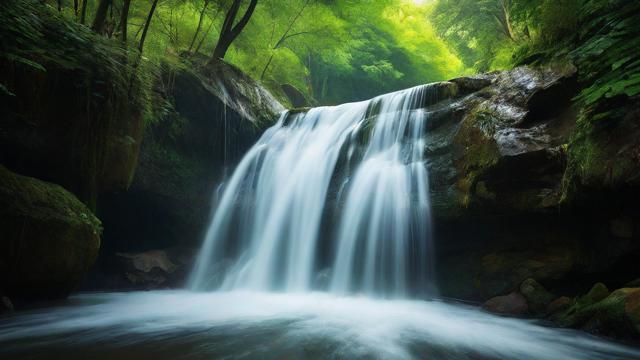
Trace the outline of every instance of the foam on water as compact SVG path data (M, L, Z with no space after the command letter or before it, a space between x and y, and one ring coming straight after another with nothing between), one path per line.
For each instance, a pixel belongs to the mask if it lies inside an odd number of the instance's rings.
M0 319L0 354L21 358L47 351L48 356L54 357L58 354L70 354L72 359L88 355L107 354L111 358L132 353L132 349L140 349L145 356L157 358L293 358L476 359L577 359L640 359L640 350L612 343L575 331L543 327L529 321L497 317L469 307L434 301L388 300L374 300L364 297L339 297L325 293L285 294L247 292L194 293L181 291L75 295L70 300L73 306L31 311Z

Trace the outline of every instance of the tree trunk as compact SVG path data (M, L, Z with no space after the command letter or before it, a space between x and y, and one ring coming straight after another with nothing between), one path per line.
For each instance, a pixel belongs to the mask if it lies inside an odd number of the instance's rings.
M232 43L242 31L249 21L256 7L258 0L251 0L245 13L235 26L233 25L242 1L243 0L234 0L225 18L218 42L214 50L213 55L210 61L214 61L218 59L223 59L227 51Z
M78 15L79 5L78 0L74 0L74 15L77 22Z
M107 16L109 7L111 4L111 0L100 0L92 26L92 28L95 32L100 34L103 32L105 23Z
M83 0L81 10L81 14L80 23L84 25L86 20L86 13L88 0Z
M142 53L144 44L148 30L150 24L158 2L158 0L154 0L151 7L146 21L144 27L141 37L138 49L139 49L140 53L141 55Z
M57 9L60 13L62 10L62 0L57 0Z
M498 20L506 37L513 41L517 41L516 40L511 23L510 15L511 15L511 0L501 0L501 13Z
M124 0L123 2L123 6L121 11L120 22L119 26L121 31L120 36L122 43L126 44L127 40L127 33L128 17L131 0Z
M197 27L190 44L188 50L189 54L191 52L196 40L199 33L201 29L204 17L204 15L210 0L204 0L204 5L200 13L199 19Z

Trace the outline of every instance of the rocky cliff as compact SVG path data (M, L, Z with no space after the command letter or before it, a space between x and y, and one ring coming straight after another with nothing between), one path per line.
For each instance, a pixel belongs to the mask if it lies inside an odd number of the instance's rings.
M631 136L638 125L632 111L623 119L609 127L586 135L579 130L581 113L572 100L578 89L576 69L570 65L557 65L537 69L522 67L509 71L451 80L454 97L426 109L434 114L426 148L430 171L440 287L443 295L471 300L481 300L513 290L525 279L534 278L555 290L585 291L596 281L606 281L612 286L621 286L639 275L632 268L638 253L638 207L632 196L639 189L634 185L640 170L640 162L632 159L638 148L636 137ZM575 155L590 145L594 153L582 159Z
M251 147L266 128L277 119L284 107L259 84L236 68L222 61L205 67L199 59L189 59L179 66L164 65L155 86L156 111L144 134L138 167L131 186L127 191L109 192L100 197L97 214L105 224L104 244L97 268L88 283L87 287L140 288L175 286L181 283L191 265L191 257L200 244L215 202L216 188L245 152ZM160 258L159 263L164 263L166 258L180 269L176 272L159 267L145 271L136 270L129 260L134 256ZM160 274L151 276L158 269Z
M119 44L95 35L90 29L66 18L50 7L37 2L19 2L9 1L0 3L0 158L1 170L2 216L0 230L1 264L0 291L19 298L40 299L67 296L83 278L95 259L100 245L101 224L92 213L99 193L128 188L136 166L143 129L143 116L146 94L142 86L144 79L133 67L129 54Z

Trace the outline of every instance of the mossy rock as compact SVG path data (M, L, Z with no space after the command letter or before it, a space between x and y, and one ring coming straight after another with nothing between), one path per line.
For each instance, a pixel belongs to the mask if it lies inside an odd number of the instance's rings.
M571 307L564 313L554 318L557 323L562 326L578 328L594 333L621 338L632 339L636 340L640 339L640 288L626 288L618 289L602 299L596 302L590 302L596 298L600 298L604 294L601 287L583 297L576 299ZM594 299L592 295L597 295Z
M623 288L615 291L604 299L582 310L586 313L592 314L590 319L582 328L586 330L616 337L640 339L640 288Z
M554 298L554 296L546 290L543 286L533 279L529 278L522 282L520 286L520 293L526 298L529 308L532 313L537 314L543 313Z
M58 298L67 296L85 275L97 256L100 245L101 224L91 211L72 194L59 186L29 177L18 175L0 165L0 274L0 290L13 299L31 299Z
M547 280L561 278L567 274L574 265L576 260L570 248L554 248L548 251L508 252L502 252L490 253L483 256L481 268L476 275L474 283L476 288L486 297L494 296L511 290L519 288L531 303L534 311L541 311L552 299L538 283L535 290L529 290L529 278L534 278Z
M554 320L562 326L571 327L575 327L584 324L590 317L592 315L587 309L594 304L606 298L610 293L607 287L601 283L596 283L587 294L578 297L574 299L569 307L565 311L554 316Z
M592 304L602 300L606 298L610 293L607 287L602 283L596 283L587 294L579 300L584 304Z

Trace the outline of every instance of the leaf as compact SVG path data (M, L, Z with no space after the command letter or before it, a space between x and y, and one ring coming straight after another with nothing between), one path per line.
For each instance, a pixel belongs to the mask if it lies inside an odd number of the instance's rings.
M635 56L631 55L633 56L628 56L625 58L621 60L615 62L612 66L612 70L616 70L627 62L632 59L634 59Z
M637 85L636 85L626 88L624 92L627 96L632 97L636 95L640 94L640 84L639 84Z

